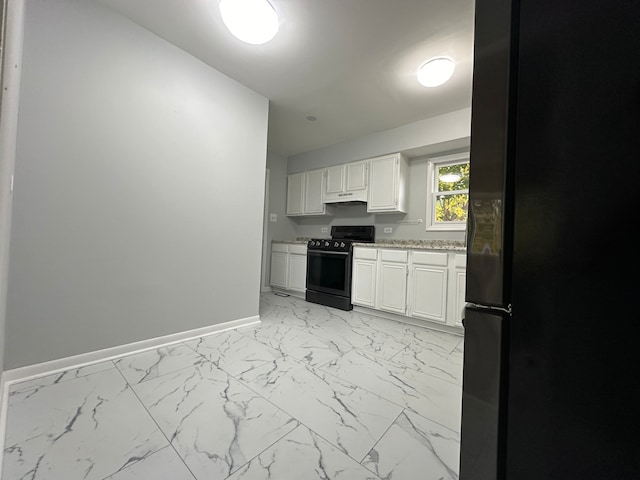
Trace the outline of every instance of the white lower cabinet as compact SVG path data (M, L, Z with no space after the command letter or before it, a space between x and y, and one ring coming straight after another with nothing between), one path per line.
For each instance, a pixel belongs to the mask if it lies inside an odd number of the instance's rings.
M449 308L448 320L447 323L457 326L462 327L463 310L465 306L466 278L466 254L456 254L452 256L451 277L450 281L451 285L451 289L454 294L450 295L451 304Z
M270 283L272 287L304 293L306 290L306 274L307 264L306 245L281 243L272 243Z
M461 327L462 311L465 305L466 255L448 252L418 250L384 249L365 247L354 247L354 254L352 280L352 304L357 305L459 328Z
M287 288L288 270L288 246L285 244L273 244L272 247L271 259L270 282L271 286L281 287L282 288Z
M406 310L407 280L408 267L407 260L407 251L401 250L387 250L381 249L379 252L380 261L378 271L377 308L381 310L395 313L404 314Z
M425 252L411 251L411 266L409 276L409 308L408 315L413 317L426 319L441 323L446 323L448 274L448 253Z
M377 249L355 247L352 272L352 304L375 308L377 267Z
M289 253L288 274L288 289L300 292L306 292L306 281L307 259L306 250L303 254L291 252Z

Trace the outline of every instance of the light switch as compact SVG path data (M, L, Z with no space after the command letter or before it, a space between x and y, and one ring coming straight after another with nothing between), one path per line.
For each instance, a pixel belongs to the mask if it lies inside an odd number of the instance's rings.
M383 231L385 232L383 233L392 233L392 227L385 227Z
M270 213L270 222L277 222L277 214L275 213Z
M322 227L321 229L321 233L327 233L328 231L328 227Z

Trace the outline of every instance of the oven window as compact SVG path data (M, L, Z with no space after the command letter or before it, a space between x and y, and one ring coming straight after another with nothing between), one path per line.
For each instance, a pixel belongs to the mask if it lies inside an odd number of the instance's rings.
M349 260L349 256L325 254L314 252L308 252L307 288L322 290L326 289L333 292L345 294L347 287L347 267Z

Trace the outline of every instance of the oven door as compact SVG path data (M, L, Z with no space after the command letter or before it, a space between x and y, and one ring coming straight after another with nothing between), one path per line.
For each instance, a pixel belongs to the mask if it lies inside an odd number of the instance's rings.
M307 274L306 289L346 297L350 297L351 283L351 254L348 252L340 252L307 250Z

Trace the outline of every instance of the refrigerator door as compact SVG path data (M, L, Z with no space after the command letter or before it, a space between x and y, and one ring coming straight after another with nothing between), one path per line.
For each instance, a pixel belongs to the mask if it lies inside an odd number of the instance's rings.
M504 478L504 460L506 405L507 345L509 314L505 312L476 308L468 304L465 310L464 327L465 331L461 435L460 480L499 480Z
M467 271L466 300L472 303L493 306L507 306L510 297L509 282L506 273L510 271L511 245L512 232L510 226L513 171L508 161L513 143L513 133L509 121L513 115L514 105L513 79L515 75L515 62L512 62L511 19L513 14L511 0L486 0L476 3L471 137L470 160L470 194L467 236Z

